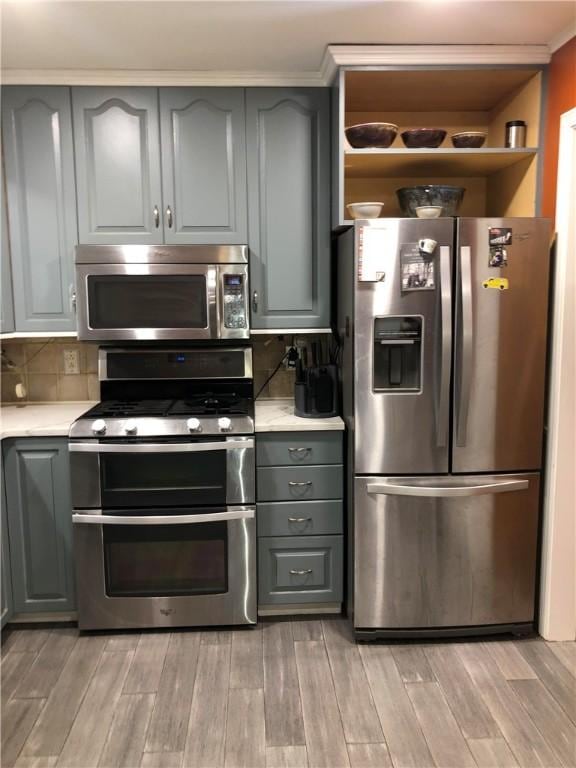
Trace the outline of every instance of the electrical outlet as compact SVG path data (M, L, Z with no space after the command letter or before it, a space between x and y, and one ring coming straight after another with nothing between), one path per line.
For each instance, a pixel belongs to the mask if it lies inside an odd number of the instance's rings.
M64 373L68 375L74 375L80 373L79 361L79 354L78 350L73 349L63 350L64 368Z
M296 361L294 360L290 360L288 356L284 359L284 368L287 370L294 370L296 367ZM285 347L285 353L287 354L293 347L293 345L290 345Z

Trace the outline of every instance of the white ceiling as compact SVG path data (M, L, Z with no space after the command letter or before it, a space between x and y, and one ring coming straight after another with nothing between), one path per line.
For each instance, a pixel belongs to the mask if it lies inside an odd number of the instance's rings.
M327 44L548 44L560 35L574 22L575 5L573 0L386 0L212 0L208 2L159 0L59 0L2 0L2 68L7 70L93 70L169 70L275 74L282 73L318 73Z

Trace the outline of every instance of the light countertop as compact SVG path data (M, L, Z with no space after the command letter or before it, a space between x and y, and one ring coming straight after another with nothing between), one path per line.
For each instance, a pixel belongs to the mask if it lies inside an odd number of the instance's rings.
M82 402L62 402L39 404L13 405L5 405L0 408L0 435L2 439L12 437L50 436L67 436L71 425L75 420L90 408L94 406L97 402L86 401Z
M255 432L295 431L305 431L344 430L345 426L343 420L339 417L309 419L296 416L294 412L294 401L290 399L272 399L268 400L257 400L255 404Z
M89 401L83 402L65 402L19 405L5 405L0 408L0 438L40 436L67 436L72 422L97 403ZM321 419L306 419L294 415L294 404L292 399L279 399L275 400L258 400L255 405L255 432L344 430L344 423L340 417Z

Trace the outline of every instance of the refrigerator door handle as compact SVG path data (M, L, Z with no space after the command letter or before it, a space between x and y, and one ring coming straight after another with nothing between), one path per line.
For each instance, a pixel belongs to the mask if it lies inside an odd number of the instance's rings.
M445 447L447 443L448 424L449 420L448 416L450 396L450 365L452 328L451 323L451 305L450 248L446 246L440 246L440 272L441 334L440 371L436 417L437 447Z
M471 246L461 246L460 251L460 327L459 332L461 336L460 377L460 385L458 393L458 403L456 419L456 442L458 446L465 446L467 439L467 426L472 377L473 351L473 332L472 281Z
M453 485L435 485L411 484L400 479L396 482L390 482L368 483L367 492L371 494L429 497L440 497L444 498L474 496L524 490L529 487L529 480L507 480L469 485L458 484L459 482L456 478Z

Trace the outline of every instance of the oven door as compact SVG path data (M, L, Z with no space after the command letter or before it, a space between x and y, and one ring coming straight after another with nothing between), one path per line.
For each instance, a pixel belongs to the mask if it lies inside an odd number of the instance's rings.
M79 624L80 629L96 629L249 624L256 622L256 539L255 508L250 505L207 510L195 510L176 508L170 510L142 509L128 513L124 510L75 510L73 520L77 583Z
M161 442L116 441L112 442L85 441L69 442L72 483L72 502L74 508L84 508L193 507L222 506L255 503L254 439L249 437L232 437L180 442L175 441Z

